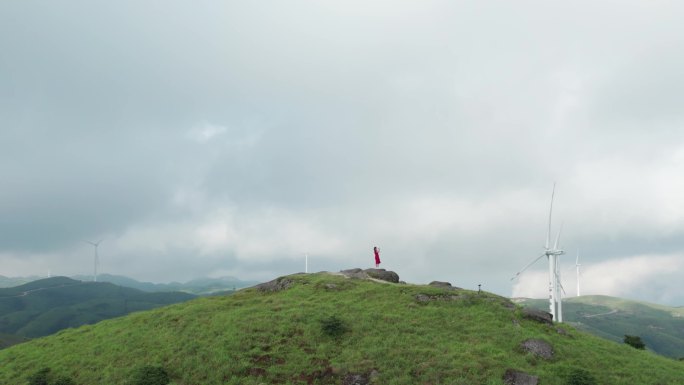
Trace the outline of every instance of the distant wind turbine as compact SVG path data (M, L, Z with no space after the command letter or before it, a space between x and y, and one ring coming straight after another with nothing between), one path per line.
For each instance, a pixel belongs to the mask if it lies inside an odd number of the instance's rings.
M99 245L102 241L102 239L96 242L86 241L85 242L87 243L93 246L94 246L94 268L93 281L97 283L97 270L99 263L98 249Z
M308 273L308 253L305 253L305 273Z
M551 199L549 218L548 229L544 253L527 265L514 276L511 280L518 278L523 272L543 257L546 256L549 263L549 308L554 321L562 322L562 291L564 291L560 282L560 265L558 257L566 253L559 247L559 241L562 230L562 225L561 225L553 246L550 246L551 238L552 211L555 192L555 182L554 184Z

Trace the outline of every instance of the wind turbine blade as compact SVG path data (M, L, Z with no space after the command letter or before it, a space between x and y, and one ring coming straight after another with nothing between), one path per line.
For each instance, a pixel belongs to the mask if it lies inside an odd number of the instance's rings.
M579 249L577 249L576 264L576 266L580 266L579 261Z
M546 243L545 248L549 250L550 244L551 230L552 218L552 214L553 204L555 192L555 187L556 183L554 181L552 192L549 214L548 229Z
M515 274L515 276L510 279L513 280L520 276L523 272L535 263L540 259L545 256L546 256L546 254L542 254L542 255L538 257L531 262L527 265L521 270Z
M561 225L559 229L559 231L556 238L554 246L554 250L558 250L559 241L562 231L563 227L563 223L561 223Z

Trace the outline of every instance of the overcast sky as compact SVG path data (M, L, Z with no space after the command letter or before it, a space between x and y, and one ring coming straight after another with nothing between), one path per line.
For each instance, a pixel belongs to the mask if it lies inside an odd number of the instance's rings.
M684 3L672 1L240 1L11 1L0 1L0 276L92 274L93 247L84 242L102 239L100 272L159 282L228 275L260 281L304 270L304 254L308 252L310 271L373 266L372 246L381 247L382 267L396 271L407 282L451 281L452 285L515 296L546 297L548 276L545 257L513 282L510 277L543 252L552 186L557 182L553 224L554 235L563 222L563 284L569 297L576 294L575 259L579 248L583 294L604 294L684 306L684 108Z

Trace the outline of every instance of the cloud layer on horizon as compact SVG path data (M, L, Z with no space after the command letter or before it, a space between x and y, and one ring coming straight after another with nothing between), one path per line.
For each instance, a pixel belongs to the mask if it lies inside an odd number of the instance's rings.
M103 2L46 4L28 1L0 4L0 179L0 275L85 274L91 271L92 248L82 241L101 239L101 271L156 281L182 280L204 275L234 275L247 279L262 279L303 270L303 253L309 253L311 270L332 270L372 264L372 246L381 246L384 265L411 283L443 279L465 288L482 287L500 294L545 296L544 263L537 264L516 283L509 281L516 271L543 252L552 183L558 181L553 231L565 223L561 242L573 261L574 249L581 248L587 279L599 294L611 294L681 305L684 241L684 114L679 105L684 88L683 28L679 20L684 4L627 1L622 3L458 2L269 2L267 7L252 4Z

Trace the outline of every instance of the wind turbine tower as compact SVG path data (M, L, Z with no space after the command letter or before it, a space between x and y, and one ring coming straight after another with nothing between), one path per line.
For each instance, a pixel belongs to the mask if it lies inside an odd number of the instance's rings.
M102 239L96 242L87 241L85 241L93 246L94 246L94 268L93 281L97 283L97 270L99 263L98 249L99 245L102 241Z
M541 258L546 256L549 263L549 309L554 321L563 322L562 313L562 286L560 280L560 269L559 256L565 254L563 250L559 248L559 241L562 230L562 224L553 245L551 247L551 235L552 215L555 192L555 182L552 192L549 216L548 229L544 253L527 265L511 279L518 278L524 271L535 263Z

